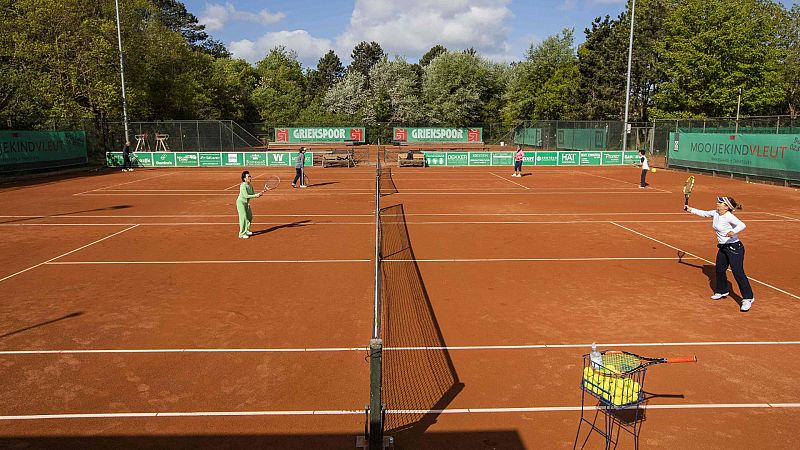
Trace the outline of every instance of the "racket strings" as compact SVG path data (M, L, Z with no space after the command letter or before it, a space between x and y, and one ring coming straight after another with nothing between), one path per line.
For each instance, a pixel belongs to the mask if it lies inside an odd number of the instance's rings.
M264 189L267 190L273 189L279 185L280 181L279 177L275 176L269 176L265 181Z
M607 353L602 355L603 365L607 368L613 368L620 372L629 372L639 367L641 363L639 358L629 354L623 353Z

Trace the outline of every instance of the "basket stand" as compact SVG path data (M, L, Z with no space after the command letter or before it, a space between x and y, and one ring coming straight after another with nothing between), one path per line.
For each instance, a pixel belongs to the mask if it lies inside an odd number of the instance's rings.
M640 422L644 419L642 405L645 400L643 386L646 367L640 367L628 372L617 373L602 366L593 365L588 354L583 356L584 375L581 384L581 415L574 443L573 449L577 448L584 422L589 426L589 431L581 445L581 449L585 446L592 432L596 432L605 438L605 449L611 448L612 443L617 446L620 433L623 429L634 437L634 449L638 449L639 433L641 426ZM614 386L624 385L621 396ZM599 426L596 421L601 414L604 422ZM594 400L598 401L594 407L590 405ZM595 410L592 418L591 409Z

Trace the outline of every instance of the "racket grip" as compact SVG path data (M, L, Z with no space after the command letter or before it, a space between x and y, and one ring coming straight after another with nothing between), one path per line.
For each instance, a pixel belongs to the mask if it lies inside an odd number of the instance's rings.
M697 362L697 360L696 356L686 356L684 357L676 357L666 358L666 362L669 363L693 363Z

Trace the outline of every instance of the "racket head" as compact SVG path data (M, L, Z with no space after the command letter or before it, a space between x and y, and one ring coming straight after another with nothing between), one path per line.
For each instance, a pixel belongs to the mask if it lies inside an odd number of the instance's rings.
M693 188L695 179L694 176L689 176L686 181L683 188L683 191L685 199L685 205L688 205L688 200Z
M690 195L693 189L695 179L694 176L689 176L686 181L684 185L683 190L684 195Z
M277 176L273 175L266 178L265 181L264 187L263 191L268 191L277 188L280 183L280 178Z

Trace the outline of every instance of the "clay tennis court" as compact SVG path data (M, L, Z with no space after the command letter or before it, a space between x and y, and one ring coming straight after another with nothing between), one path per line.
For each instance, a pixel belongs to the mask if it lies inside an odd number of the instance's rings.
M650 357L697 355L697 364L667 364L648 367L639 443L642 448L792 448L800 417L800 344L799 199L796 189L698 175L690 205L713 210L716 195L732 195L746 207L736 215L745 222L746 269L757 298L750 313L739 313L738 287L724 300L710 301L716 246L711 221L682 212L684 172L661 170L649 176L650 188L638 190L639 169L630 167L524 168L526 176L512 179L510 168L391 168L390 189L379 198L385 216L383 272L387 432L401 449L521 449L573 447L580 417L582 356L595 340L602 350L627 350ZM154 169L123 173L112 171L0 186L0 446L16 448L355 448L355 437L363 434L369 391L368 345L372 328L375 251L375 167L308 169L310 188L291 189L292 169L252 168L255 183L273 173L283 178L279 188L254 201L253 238L237 239L236 199L240 171L231 169ZM605 439L583 427L578 446L604 448ZM616 438L618 448L633 448L633 437L623 431Z

